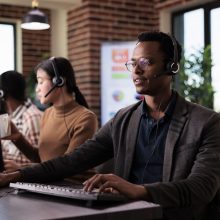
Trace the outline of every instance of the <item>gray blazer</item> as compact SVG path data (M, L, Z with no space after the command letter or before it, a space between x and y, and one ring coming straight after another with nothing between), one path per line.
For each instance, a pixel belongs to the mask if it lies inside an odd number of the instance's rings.
M164 219L182 220L187 216L187 220L192 219L207 219L208 205L213 199L220 185L220 115L213 111L198 105L189 102L178 95L176 104L169 128L166 140L163 170L163 181L151 184L146 184L146 188L150 193L153 202L161 204L164 208ZM129 178L141 114L142 113L140 103L139 102L119 111L112 120L111 120L98 131L93 138L82 145L74 152L31 168L25 168L21 170L25 181L50 181L69 176L95 166L113 157L115 174L129 180Z

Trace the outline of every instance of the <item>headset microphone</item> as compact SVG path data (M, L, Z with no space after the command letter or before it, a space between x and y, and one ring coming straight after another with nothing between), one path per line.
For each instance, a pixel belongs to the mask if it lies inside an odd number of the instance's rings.
M178 72L179 68L179 64L178 63L177 72L176 70L174 74L174 72L166 71L163 72L159 74L156 74L152 77L155 79L165 75L173 76Z
M46 98L57 86L56 83L45 95L44 97Z
M162 72L164 73L156 74L154 75L153 78L154 79L158 78L164 75L168 75L167 74L166 72Z

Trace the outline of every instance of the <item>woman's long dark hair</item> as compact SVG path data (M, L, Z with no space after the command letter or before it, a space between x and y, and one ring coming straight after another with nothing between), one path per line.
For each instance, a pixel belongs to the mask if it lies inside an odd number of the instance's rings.
M67 92L71 94L74 92L75 94L76 101L81 105L82 105L87 108L89 108L85 98L81 92L76 84L75 73L73 68L71 64L68 59L61 57L57 57L53 58L53 62L51 59L45 60L38 64L35 69L35 71L36 73L38 69L42 69L43 70L50 76L51 80L55 77L56 77L54 70L53 63L58 73L58 74L65 79L66 86L67 88Z

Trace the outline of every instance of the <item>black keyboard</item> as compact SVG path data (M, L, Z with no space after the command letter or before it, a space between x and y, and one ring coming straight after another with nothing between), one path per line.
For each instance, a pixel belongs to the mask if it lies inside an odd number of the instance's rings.
M122 195L113 193L107 193L103 192L99 193L96 189L91 192L87 192L82 189L82 185L81 187L77 186L63 186L47 184L31 183L19 182L15 182L17 183L10 183L10 187L18 189L20 189L32 192L37 193L49 195L62 197L76 199L83 200L104 201L125 201L126 199L127 198Z

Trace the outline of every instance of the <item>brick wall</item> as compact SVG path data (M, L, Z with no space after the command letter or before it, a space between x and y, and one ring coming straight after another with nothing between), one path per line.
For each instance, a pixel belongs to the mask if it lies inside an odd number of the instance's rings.
M22 28L22 55L23 53L22 62L22 67L24 75L27 76L32 72L34 66L43 58L48 57L50 54L50 30L37 31L23 30ZM0 4L0 16L1 20L8 19L21 19L30 9L30 7L22 7L10 5ZM50 12L49 10L45 10L39 9L45 12L48 16L49 19L50 17Z

